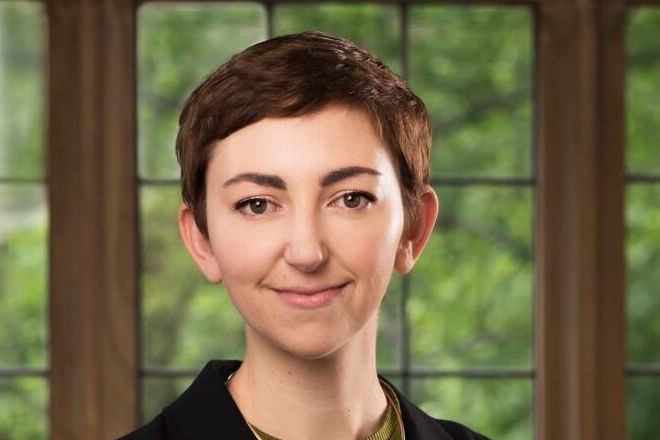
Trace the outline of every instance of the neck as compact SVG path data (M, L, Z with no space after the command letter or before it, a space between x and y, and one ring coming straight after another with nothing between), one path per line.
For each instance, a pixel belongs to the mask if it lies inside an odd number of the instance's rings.
M381 421L387 405L386 399L377 377L375 353L377 323L375 317L345 345L330 355L315 359L303 359L265 342L253 331L247 330L247 350L244 362L231 380L229 389L241 412L248 421L267 433L283 440L301 440L360 439L376 431Z

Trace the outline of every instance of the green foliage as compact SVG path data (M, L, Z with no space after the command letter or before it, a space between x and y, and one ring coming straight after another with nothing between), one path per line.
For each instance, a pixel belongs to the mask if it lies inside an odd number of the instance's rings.
M660 412L660 378L656 377L635 377L627 379L628 395L627 421L629 440L644 440L657 438L659 431L660 424L657 419Z
M533 439L532 415L529 404L533 400L532 381L524 379L469 379L444 378L446 379L424 379L413 382L412 397L427 413L439 415L443 418L461 421L468 421L471 428L486 433L493 439Z
M275 10L274 30L276 35L280 35L301 32L310 30L325 32L348 39L366 48L379 57L394 71L400 71L401 61L399 53L399 44L400 38L398 14L398 8L393 5L353 4L328 3L330 4L308 5L295 4L287 5L278 5Z
M425 102L433 120L434 132L433 159L433 172L435 176L452 175L531 176L532 139L531 92L532 88L533 40L531 9L475 6L412 6L410 21L410 86Z
M627 192L627 221L628 225L627 244L628 284L627 306L628 328L627 338L628 360L633 363L660 364L660 270L660 211L657 206L660 196L660 185L630 186Z
M173 146L178 124L178 117L183 101L198 83L215 67L223 63L233 54L266 37L265 10L255 3L219 3L215 4L185 3L164 6L158 3L147 3L138 10L138 119L139 175L145 178L178 178L178 171Z
M660 10L656 7L634 8L629 15L627 34L627 80L626 95L627 100L626 115L627 140L626 159L628 170L632 172L660 174L660 119L657 105L660 100L660 88L659 84L660 70L660 46L658 38L660 34Z
M43 195L39 189L28 188L12 185L0 185L0 368L21 366L40 367L46 366L46 349L47 301L46 282L48 274L46 262L47 242L46 216Z
M425 367L452 369L467 367L504 366L518 368L531 368L532 314L532 246L531 242L532 218L531 189L494 188L439 189L445 213L412 275L412 289L410 305L413 362Z
M660 270L660 211L657 206L660 199L660 183L628 184L626 196L627 244L626 248L627 266L627 341L628 362L636 364L660 365ZM629 16L627 39L627 104L626 108L627 140L626 156L628 172L635 173L660 175L660 111L657 104L660 99L660 8L643 7L633 9ZM627 423L630 440L643 440L657 437L660 427L660 377L633 377L628 380Z
M6 1L1 1L0 6L0 91L0 177L37 178L43 176L42 150L44 126L43 115L45 99L43 75L43 63L44 57L42 33L45 28L43 24L43 5L39 3Z
M8 184L0 184L0 368L24 367L43 368L47 366L47 297L46 282L48 275L46 258L48 237L43 187L39 184ZM2 1L0 5L0 178L38 179L43 177L44 88L43 71L43 5L39 3ZM42 439L46 437L47 405L47 383L45 379L19 378L0 380L0 439L23 440Z
M0 440L41 440L47 438L47 418L48 384L45 379L24 378L9 380L0 380Z

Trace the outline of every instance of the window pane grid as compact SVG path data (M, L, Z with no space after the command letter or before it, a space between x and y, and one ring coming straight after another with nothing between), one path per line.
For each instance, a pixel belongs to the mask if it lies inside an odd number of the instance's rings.
M660 376L660 364L629 364L626 369L626 374L633 376Z
M627 416L628 436L634 440L654 437L658 430L657 414L660 410L660 365L658 305L659 280L657 269L660 258L660 216L658 216L657 203L660 192L660 156L658 146L659 114L655 103L660 95L660 83L657 76L660 71L660 46L656 37L660 28L660 8L649 6L629 9L626 40L627 48L626 81L626 203L625 211L627 231L626 242L627 282L626 290L627 360L625 371L627 379Z
M655 184L660 183L660 175L653 175L635 174L631 174L626 177L627 183L632 184L646 184L644 183Z
M50 370L45 368L30 368L19 367L15 368L0 368L0 379L15 379L33 377L48 377L50 373Z
M33 438L46 438L48 430L49 384L50 377L48 337L48 222L47 183L44 160L44 52L45 9L40 2L13 1L0 1L0 317L0 437L16 439Z

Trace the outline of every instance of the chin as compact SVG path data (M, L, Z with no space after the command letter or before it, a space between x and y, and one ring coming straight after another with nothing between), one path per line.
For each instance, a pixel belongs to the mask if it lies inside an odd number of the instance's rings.
M298 359L312 361L331 357L339 351L347 344L349 338L336 338L326 332L321 334L313 335L309 333L303 334L299 334L292 338L288 338L275 342L279 349Z

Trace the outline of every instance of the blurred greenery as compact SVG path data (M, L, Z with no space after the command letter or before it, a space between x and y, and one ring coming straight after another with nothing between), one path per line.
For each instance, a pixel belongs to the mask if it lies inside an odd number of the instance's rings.
M409 307L411 324L413 364L430 368L453 369L475 367L495 367L532 368L532 284L533 280L532 243L532 190L528 188L497 188L470 187L439 189L444 211L433 235L413 273Z
M144 3L138 11L138 114L139 173L142 178L177 179L179 173L173 147L178 125L178 118L183 101L200 81L214 68L242 49L266 37L266 12L258 3L196 3L190 2L171 5L156 3Z
M394 5L354 4L329 3L316 5L291 4L277 5L274 11L274 35L281 35L301 32L310 30L321 31L346 38L367 49L379 57L393 70L400 73L401 61L399 50L400 34L399 30L398 7Z
M660 200L660 182L628 184L626 194L627 246L627 350L629 364L660 366L660 210L657 205ZM640 7L631 10L628 17L627 37L626 140L626 162L628 173L660 175L660 108L657 104L660 100L660 8ZM629 440L644 440L657 437L660 432L660 376L636 376L628 379L627 418Z
M25 178L39 178L43 176L43 135L44 129L43 116L45 99L43 75L44 53L43 49L44 17L44 8L41 3L35 2L0 1L0 91L0 177Z
M496 187L492 186L438 187L444 211L430 243L409 281L410 359L414 368L445 369L500 367L533 369L533 187ZM410 5L408 55L410 85L428 105L435 128L434 176L532 177L533 17L531 10L523 7ZM138 78L139 174L142 179L176 179L179 175L172 148L182 101L214 66L266 35L266 10L257 2L215 3L146 3L138 10ZM241 358L243 350L242 324L222 286L209 286L198 272L177 237L176 211L181 199L177 186L143 184L140 190L142 357L144 366L200 369L208 358ZM48 366L47 335L47 209L42 184L0 184L0 368ZM0 9L0 178L43 179L43 53L44 12L41 3L3 0ZM628 327L628 360L635 363L660 364L660 219L657 208L660 184L632 184L627 189ZM413 378L410 396L435 416L463 421L495 438L521 440L533 437L533 380L526 379ZM630 172L660 174L660 41L660 9L636 7L629 17L627 81L627 165ZM316 5L291 4L274 6L273 32L279 34L315 29L344 36L374 51L397 72L402 69L398 7L390 5L331 3ZM48 391L46 379L22 378L0 381L0 439L45 439ZM630 440L646 440L660 433L660 379L651 377L629 378L628 416ZM379 367L390 370L403 367L402 278L394 277L382 309L378 359ZM144 418L149 419L186 387L191 378L167 379L147 377L142 380Z
M411 7L410 20L410 85L415 92L422 97L433 120L434 136L432 169L435 176L455 175L528 176L532 175L532 112L533 18L531 9L523 7L447 6L429 5Z
M660 364L660 210L657 205L660 200L660 184L652 185L629 185L627 192L627 222L628 226L627 243L628 284L627 301L627 319L628 325L627 340L628 362L640 364Z
M627 380L628 401L627 412L627 421L629 436L629 440L648 440L657 438L660 431L658 420L658 414L660 414L660 378L656 377L632 377Z
M46 211L44 189L39 185L26 185L0 184L0 368L24 366L33 367L45 367L47 363L47 341L46 337L47 315L47 302L46 285L48 274L47 259L47 244Z
M642 173L660 174L660 120L657 103L660 102L660 46L659 42L660 28L660 8L656 7L632 7L628 17L627 38L627 79L626 96L627 100L626 113L627 140L626 161L629 172Z
M46 368L48 364L47 325L47 281L48 277L47 248L48 239L47 210L44 185L38 181L44 178L43 148L44 113L44 5L38 2L0 1L0 179L6 179L0 186L0 368ZM0 439L15 440L45 439L47 430L48 386L47 379L18 377L11 379L0 379Z
M468 421L471 428L486 433L491 439L532 439L534 430L530 403L533 398L532 382L525 379L478 379L441 378L437 379L418 379L413 381L411 396L424 410L431 414L441 415L441 418L460 421Z
M40 378L22 378L18 379L0 379L0 440L42 440L47 438L47 427L48 383L46 379Z

